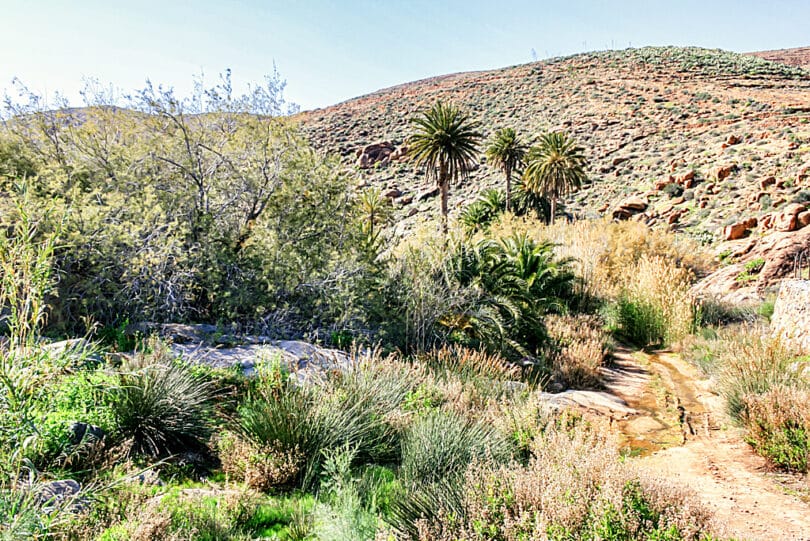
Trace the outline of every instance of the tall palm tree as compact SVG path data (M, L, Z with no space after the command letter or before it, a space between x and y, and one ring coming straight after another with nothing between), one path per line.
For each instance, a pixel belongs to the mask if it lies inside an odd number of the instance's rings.
M587 178L585 170L587 163L582 150L568 134L561 132L554 132L542 135L538 144L529 150L526 157L527 166L523 174L523 181L526 188L531 191L545 196L551 201L550 222L554 224L557 200L580 187Z
M409 153L417 165L425 165L428 179L435 179L441 192L442 232L446 235L448 230L447 222L449 186L450 182L466 178L475 162L475 156L481 135L477 130L479 125L453 105L446 105L438 101L428 110L411 119L416 131L408 139Z
M489 161L504 172L506 180L506 212L511 211L511 178L512 172L519 169L523 165L523 161L526 153L527 147L512 128L505 128L496 132L489 146L486 151L486 156Z

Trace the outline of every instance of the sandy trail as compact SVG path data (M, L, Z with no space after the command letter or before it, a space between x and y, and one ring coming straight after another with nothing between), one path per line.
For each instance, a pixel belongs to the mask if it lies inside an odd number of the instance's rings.
M728 534L736 538L755 541L810 540L810 483L806 476L777 475L770 470L766 461L760 457L742 440L742 431L732 425L723 412L722 399L710 391L710 384L676 354L665 352L649 354L621 350L616 353L615 365L603 370L608 391L622 398L640 413L615 422L623 435L625 443L638 454L639 463L696 491L705 504L714 509L719 520L728 526Z

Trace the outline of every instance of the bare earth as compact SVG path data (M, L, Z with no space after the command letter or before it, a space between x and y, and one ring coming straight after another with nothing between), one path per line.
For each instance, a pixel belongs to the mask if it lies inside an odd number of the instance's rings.
M640 464L695 490L703 501L714 509L719 520L728 526L727 534L738 539L755 540L810 540L810 484L806 476L779 475L743 441L741 431L730 423L723 412L722 400L710 391L710 383L676 354L665 352L649 354L618 351L615 365L604 370L608 391L620 397L640 413L615 421L628 446L640 453Z

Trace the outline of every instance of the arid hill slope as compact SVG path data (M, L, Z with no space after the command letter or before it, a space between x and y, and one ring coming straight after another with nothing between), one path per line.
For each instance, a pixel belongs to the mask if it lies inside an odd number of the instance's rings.
M568 129L584 147L590 160L591 185L566 200L567 211L582 218L610 214L623 199L637 195L649 204L646 211L631 217L653 225L681 230L706 241L720 240L725 226L780 211L793 201L810 201L810 73L800 68L776 63L755 56L693 48L646 48L584 54L490 71L453 74L400 85L325 108L300 114L301 126L318 148L340 154L347 165L360 166L361 187L375 184L391 194L400 218L400 233L439 210L436 198L418 197L427 187L423 175L408 162L402 148L411 129L408 118L440 99L454 102L482 122L482 131L487 137L501 127L514 127L529 139L544 129ZM483 189L503 185L500 173L485 164L481 166L463 186L453 189L450 203L454 213ZM751 233L759 235L765 228L758 224Z
M784 49L776 50L747 53L771 61L781 63L802 68L806 70L810 69L810 47L802 47L798 48Z

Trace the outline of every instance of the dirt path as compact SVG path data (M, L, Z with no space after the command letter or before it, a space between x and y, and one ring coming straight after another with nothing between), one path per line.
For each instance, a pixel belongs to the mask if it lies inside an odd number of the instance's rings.
M708 381L701 379L697 371L675 354L666 352L650 354L626 351L618 351L615 365L604 370L607 390L623 399L639 413L616 422L624 437L625 442L637 456L640 463L695 490L706 504L714 508L719 520L728 525L728 534L738 539L755 540L810 540L810 483L807 478L771 473L765 460L755 454L743 440L741 430L732 426L724 414L722 399L710 391Z

